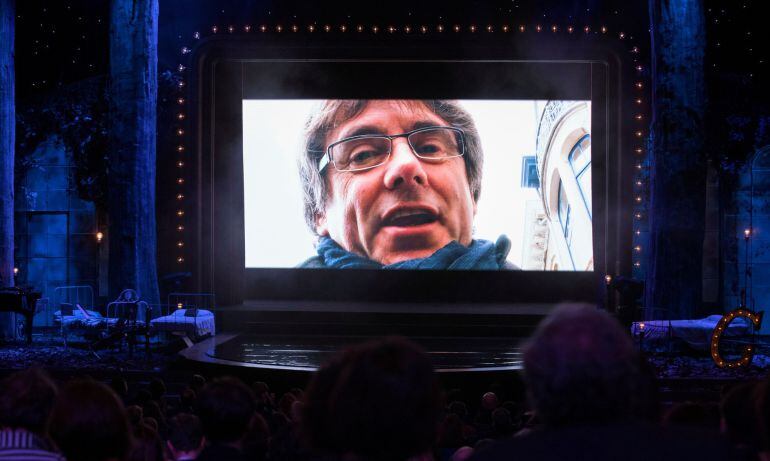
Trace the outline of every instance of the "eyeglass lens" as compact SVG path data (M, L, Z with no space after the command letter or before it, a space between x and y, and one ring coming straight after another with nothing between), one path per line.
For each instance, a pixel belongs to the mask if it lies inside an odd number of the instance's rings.
M368 169L386 162L391 151L392 143L391 138L379 136L366 136L342 141L331 148L332 159L336 168L345 171ZM438 127L411 133L407 138L410 145L415 155L426 160L441 160L462 155L462 145L459 139L460 132L451 128Z

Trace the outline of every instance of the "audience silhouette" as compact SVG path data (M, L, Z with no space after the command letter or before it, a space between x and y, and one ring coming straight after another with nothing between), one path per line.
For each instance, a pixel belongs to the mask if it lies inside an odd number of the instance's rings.
M294 387L277 399L267 382L257 381L248 386L234 376L209 379L197 374L168 385L158 376L142 383L119 374L100 382L88 378L65 382L60 389L44 370L33 368L18 372L0 381L0 460L99 461L285 460L290 461L387 461L608 460L770 460L770 381L737 383L724 391L720 404L682 401L661 411L654 371L636 351L629 335L611 315L590 305L561 305L540 324L523 348L523 376L528 398L502 402L509 394L498 383L473 396L455 388L443 394L429 357L416 343L395 336L358 344L336 354L314 374L306 390Z

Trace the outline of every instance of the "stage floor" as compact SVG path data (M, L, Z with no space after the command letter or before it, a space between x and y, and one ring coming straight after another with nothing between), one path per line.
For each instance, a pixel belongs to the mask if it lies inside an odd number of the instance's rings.
M367 337L347 336L268 336L263 334L244 333L240 334L221 334L193 346L181 352L184 357L195 361L225 365L303 371L313 371L333 354L346 346L366 341ZM442 372L474 372L516 370L522 368L522 357L520 349L521 340L513 338L465 338L413 337L409 338L421 345L429 354L437 371Z
M223 312L253 311L262 312L279 312L364 313L413 314L428 314L432 315L443 314L531 315L544 316L549 314L555 307L555 303L415 303L403 302L397 303L371 302L315 301L311 300L293 301L279 301L257 300L245 300L241 305L219 306L216 311Z

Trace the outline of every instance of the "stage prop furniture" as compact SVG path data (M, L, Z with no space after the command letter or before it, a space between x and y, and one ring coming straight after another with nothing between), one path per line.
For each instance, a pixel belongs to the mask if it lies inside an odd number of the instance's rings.
M664 340L666 347L670 353L672 347L673 331L670 317L670 313L667 309L632 306L629 310L633 312L633 317L631 321L633 340L638 341L639 349L643 351L645 341L649 340L656 341ZM629 325L625 322L624 325Z
M33 291L32 289L25 289L17 287L5 287L0 289L0 311L5 312L13 312L23 315L25 320L25 331L26 339L28 344L32 342L32 326L34 315L38 312L37 308L40 307L37 302L41 297L41 293Z
M137 335L144 336L146 348L149 352L149 329L148 322L152 317L152 310L146 302L140 300L137 292L132 289L123 290L115 301L111 302L106 306L106 316L93 308L93 292L91 286L68 286L55 288L55 298L60 310L54 311L54 318L61 326L61 333L66 348L69 333L75 331L97 338L89 345L93 351L111 344L117 343L121 346L124 339L128 342L129 358L133 355Z
M215 319L213 311L216 305L215 295L210 293L169 293L168 298L168 310L167 315L150 320L152 331L167 331L174 335L180 336L187 346L192 346L195 340L215 334Z
M92 286L62 286L54 289L54 308L58 308L53 314L53 324L60 324L60 330L63 341L66 348L69 333L75 331L82 333L98 331L103 327L103 315L94 309L94 298Z
M136 340L136 336L144 336L145 350L149 354L149 338L151 334L148 321L152 318L152 310L146 302L141 300L135 289L124 289L116 300L111 302L107 306L107 316L102 319L103 324L106 328L107 334L91 344L92 351L111 344L118 343L120 348L124 339L127 343L129 352L129 358L133 357Z
M685 341L692 347L699 350L708 350L713 332L723 315L712 315L702 319L684 320L654 320L634 322L631 327L632 336L636 338L643 334L644 341L671 338L679 338ZM742 318L738 318L733 321L723 333L724 338L750 334L750 322Z

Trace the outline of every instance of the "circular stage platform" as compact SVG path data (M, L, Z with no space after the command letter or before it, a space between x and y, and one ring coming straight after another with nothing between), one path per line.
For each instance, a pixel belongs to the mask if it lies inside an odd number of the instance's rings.
M333 354L349 345L365 341L370 338L359 336L273 336L261 334L244 333L240 334L222 334L197 344L185 350L181 354L188 359L213 364L283 370L313 371ZM472 338L410 337L429 353L437 372L472 372L518 370L522 368L522 356L519 345L522 340L515 338Z

